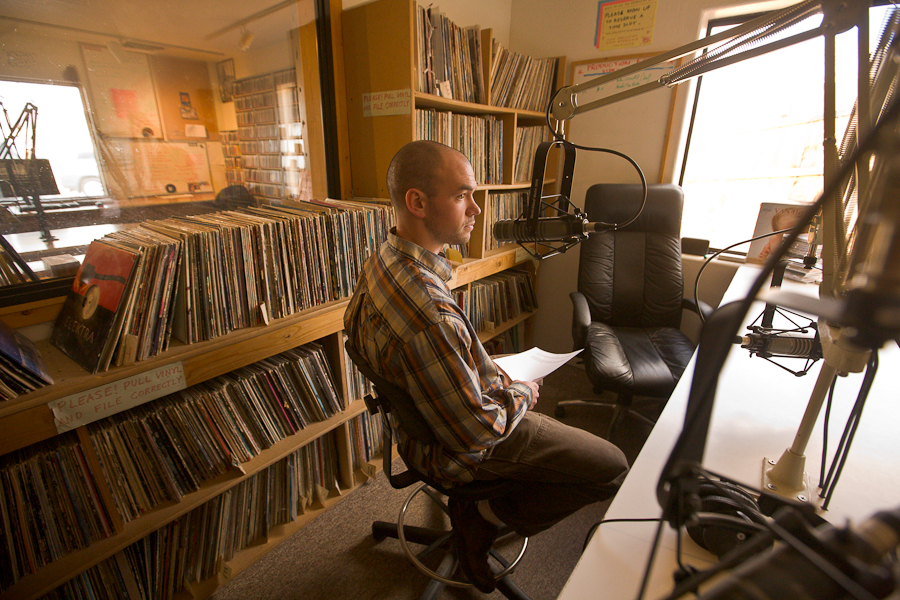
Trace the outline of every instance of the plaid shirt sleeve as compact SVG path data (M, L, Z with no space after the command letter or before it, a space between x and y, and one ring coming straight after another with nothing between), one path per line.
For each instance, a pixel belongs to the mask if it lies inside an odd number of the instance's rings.
M405 344L397 357L401 363L409 390L423 416L431 426L441 445L453 454L480 453L505 439L525 413L530 402L531 392L524 384L513 384L504 388L503 378L477 338L473 340L465 321L450 315L419 333Z

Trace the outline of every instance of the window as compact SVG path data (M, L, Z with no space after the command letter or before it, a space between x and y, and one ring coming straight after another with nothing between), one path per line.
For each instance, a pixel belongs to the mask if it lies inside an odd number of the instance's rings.
M686 192L682 236L710 240L711 246L720 249L752 237L761 202L800 204L813 202L823 188L823 120L824 40L820 37L710 72L698 82L694 111L684 157L681 184ZM839 143L856 99L856 32L855 28L839 35L836 42L837 138ZM887 7L873 7L870 11L870 48L874 48L880 33ZM708 34L712 35L738 24L733 20L729 22L711 22ZM803 23L807 29L819 23ZM747 245L735 250L746 251Z
M36 107L34 148L36 159L48 159L60 193L55 196L41 196L42 201L65 198L95 197L104 195L104 189L80 91L77 87L73 86L5 81L0 81L0 101L4 110L3 137L7 138L26 105L30 103ZM19 132L8 158L19 159L29 158L32 142L30 131L23 130ZM16 205L13 210L26 209L23 205Z

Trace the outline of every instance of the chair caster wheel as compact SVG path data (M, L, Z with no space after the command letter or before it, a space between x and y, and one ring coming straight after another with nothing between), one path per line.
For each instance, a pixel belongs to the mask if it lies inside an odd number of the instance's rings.
M566 412L565 408L561 406L557 406L554 411L554 416L557 418L561 418L565 416Z
M388 537L381 527L376 526L376 523L373 523L372 530L372 536L376 543L384 540Z

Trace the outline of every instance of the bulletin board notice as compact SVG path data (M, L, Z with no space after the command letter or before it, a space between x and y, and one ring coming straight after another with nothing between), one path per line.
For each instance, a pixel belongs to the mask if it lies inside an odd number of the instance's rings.
M119 137L160 137L162 130L147 55L141 53L119 50L115 57L105 45L81 44L97 128L104 136Z
M126 188L122 191L129 197L136 197L158 195L213 192L213 188L206 143L196 142L168 142L150 139L108 140L109 149L118 164L122 166L122 178L118 183Z
M643 85L655 83L662 76L670 73L680 65L682 59L674 59L669 61L656 64L585 89L579 92L579 104L583 105L615 95ZM665 132L660 144L663 150L660 162L660 182L664 181L664 175L667 159L667 154L674 115L676 98L676 88L669 89L659 85L648 97L664 92L670 96L663 113L662 105L655 103L640 105L644 111L643 120L649 131L658 129ZM658 55L651 53L635 55L603 58L573 62L571 66L570 79L572 85L582 84L628 67ZM591 120L607 118L602 112L592 115L585 115L584 126L602 126L598 123ZM645 98L638 100L632 97L627 100L635 103L632 107L636 106L641 102L650 102Z
M673 71L679 65L679 59L674 59L667 62L657 64L583 91L586 98L582 103L599 99L638 86L657 81L660 77ZM573 85L580 84L591 79L612 73L656 55L652 53L632 56L605 58L574 62L572 66L571 79Z

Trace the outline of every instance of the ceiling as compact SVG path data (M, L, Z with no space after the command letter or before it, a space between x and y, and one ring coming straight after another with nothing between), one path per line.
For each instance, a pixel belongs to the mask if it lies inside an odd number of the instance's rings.
M314 19L314 0L1 0L0 5L0 26L5 16L8 26L43 28L47 24L81 41L101 43L117 41L127 48L138 50L164 47L163 52L211 61L236 55L241 52L240 41L247 31L253 36L252 47L256 49L283 42L289 31Z

